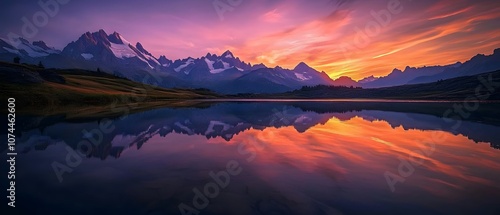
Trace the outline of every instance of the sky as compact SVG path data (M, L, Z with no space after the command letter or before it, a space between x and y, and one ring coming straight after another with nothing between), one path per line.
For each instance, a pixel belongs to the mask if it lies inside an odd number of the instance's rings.
M417 67L449 64L466 60L477 54L491 54L495 48L500 48L500 1L496 0L378 0L367 1L355 0L150 0L137 1L133 0L112 1L108 0L40 0L40 2L52 2L59 1L57 11L49 15L46 25L37 28L38 32L27 40L43 40L50 46L60 49L86 32L93 32L103 28L107 33L118 32L130 42L141 42L145 48L156 56L163 55L172 60L189 57L201 57L208 53L221 54L226 50L230 50L241 59L252 64L263 63L270 67L279 66L292 69L301 61L320 71L324 71L332 77L349 76L356 80L373 75L377 77L387 75L395 68L403 69L407 66ZM23 16L32 21L43 9L36 0L3 0L0 4L0 19L5 21L0 22L0 37L5 38L11 32L22 35Z

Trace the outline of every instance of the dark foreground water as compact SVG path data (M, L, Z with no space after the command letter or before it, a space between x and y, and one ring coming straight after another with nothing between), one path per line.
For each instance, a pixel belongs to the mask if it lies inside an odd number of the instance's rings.
M251 102L245 103L219 103L197 108L172 109L168 108L151 110L115 118L69 119L65 116L39 117L18 117L18 155L16 165L16 208L6 214L234 214L238 215L257 214L500 214L500 125L498 104L482 104L479 110L457 113L453 111L453 103L323 102ZM8 196L6 174L1 178L4 194ZM1 149L5 159L6 144ZM5 132L0 136L6 140Z

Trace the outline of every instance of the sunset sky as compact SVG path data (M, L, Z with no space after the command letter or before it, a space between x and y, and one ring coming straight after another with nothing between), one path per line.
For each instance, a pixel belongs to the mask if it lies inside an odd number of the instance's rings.
M134 1L130 0L114 1L98 0L78 1L74 0L61 6L58 13L50 19L48 25L39 29L38 35L28 40L45 40L48 45L61 49L68 43L76 39L85 32L103 29L109 33L118 32L131 42L140 42L156 56L165 55L171 59L204 56L207 52L219 54L229 49L244 61L291 68L303 61L318 70L327 72L332 78L346 75L358 80L369 75L380 76L386 75L396 68L453 63L466 60L479 53L491 54L495 48L500 48L500 0L376 0L372 1L324 0L157 0ZM5 0L0 3L1 32L0 37L5 38L10 31L20 34L23 16L31 18L41 8L36 1ZM214 1L221 7L226 6L225 13L215 8ZM381 14L379 19L372 14Z

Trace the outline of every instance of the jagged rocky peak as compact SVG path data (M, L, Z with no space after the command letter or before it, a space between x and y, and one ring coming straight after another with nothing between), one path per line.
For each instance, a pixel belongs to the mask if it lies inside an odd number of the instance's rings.
M308 65L304 62L300 62L294 69L295 70L309 70L314 69Z
M145 49L141 43L137 42L136 44L136 48L141 52L148 55L152 56L152 54Z
M111 33L113 34L108 35L108 40L113 43L118 44L124 44L124 42L121 37L119 33L115 32Z
M225 58L235 58L232 52L228 50L226 50L221 56Z
M396 69L392 69L394 70L390 73L403 73L403 71L399 69L395 68Z
M51 49L53 48L48 47L44 41L34 41L32 44L35 46L37 46L41 48L46 50Z
M173 61L167 58L166 57L165 55L161 55L158 59L158 62L163 66L168 66L173 63Z

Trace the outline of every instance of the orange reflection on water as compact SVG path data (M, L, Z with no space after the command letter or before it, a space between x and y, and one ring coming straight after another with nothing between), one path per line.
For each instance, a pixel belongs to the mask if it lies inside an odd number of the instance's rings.
M414 160L423 163L419 165L413 164L415 169L413 174L407 178L415 185L439 195L447 194L443 188L456 189L463 189L464 183L473 184L477 183L488 186L494 186L494 180L486 179L491 172L500 172L500 158L497 151L492 149L485 143L477 143L462 135L456 135L443 131L420 130L410 129L406 130L401 126L393 128L390 124L384 121L368 121L359 117L355 117L345 121L333 118L323 125L317 125L300 134L294 127L276 128L267 128L262 131L253 129L235 136L229 143L234 144L243 143L249 147L257 143L262 144L262 148L253 148L257 156L254 165L266 166L286 164L305 172L323 173L347 180L352 176L366 175L367 179L381 183L385 181L383 174L387 171L398 174L398 167L403 160L409 161L410 157ZM280 169L263 168L258 172L264 178L279 175ZM499 178L498 174L492 177Z

